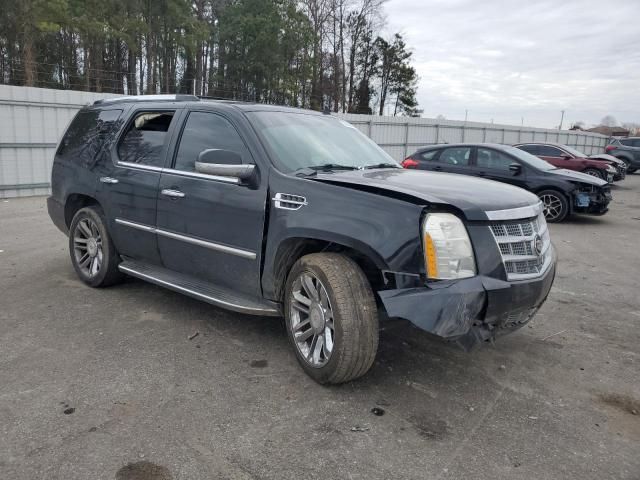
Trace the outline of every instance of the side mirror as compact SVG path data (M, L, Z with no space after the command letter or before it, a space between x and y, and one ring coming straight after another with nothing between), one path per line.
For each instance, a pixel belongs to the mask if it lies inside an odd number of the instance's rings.
M515 175L519 175L522 171L522 167L520 164L516 163L511 163L509 166L509 170Z
M207 149L200 153L195 164L195 172L207 175L229 177L235 177L243 181L248 180L253 174L256 165L242 163L242 157L236 152L219 149Z
M563 154L561 157L562 159L567 160L571 160L573 157L571 155L567 154Z

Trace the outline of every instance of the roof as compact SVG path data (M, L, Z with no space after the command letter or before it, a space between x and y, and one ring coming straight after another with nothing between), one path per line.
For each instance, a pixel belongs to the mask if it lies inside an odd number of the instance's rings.
M182 94L162 94L158 95L146 95L124 96L112 97L95 101L93 105L98 107L124 103L133 103L148 102L161 103L165 102L170 103L182 102L187 103L197 103L202 106L209 104L221 104L233 106L243 111L266 111L281 112L300 113L318 115L322 115L322 113L317 111L299 108L277 105L273 105L240 101L231 99L199 97L194 95Z
M627 129L620 127L612 127L600 125L596 127L586 130L589 132L599 133L604 135L613 136L627 136L631 132Z
M418 151L421 151L434 148L451 147L489 147L499 149L503 149L511 146L507 145L494 143L485 143L479 142L477 143L453 143L451 144L447 143L443 143L428 145L423 146L418 148Z

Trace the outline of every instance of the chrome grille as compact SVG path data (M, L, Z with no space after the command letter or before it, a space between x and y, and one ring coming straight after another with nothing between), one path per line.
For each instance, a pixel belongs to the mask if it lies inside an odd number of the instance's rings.
M552 257L550 248L551 243L546 221L541 211L537 216L525 219L493 221L490 225L490 229L495 239L502 257L508 280L520 280L537 277L543 274L551 263ZM536 241L540 242L540 252L536 250Z

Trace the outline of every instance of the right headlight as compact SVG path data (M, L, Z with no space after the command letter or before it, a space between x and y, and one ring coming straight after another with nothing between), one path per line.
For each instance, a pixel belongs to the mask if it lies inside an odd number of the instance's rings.
M455 215L448 213L429 213L423 223L423 244L427 277L431 279L454 279L467 278L476 275L476 264L472 246L467 230L462 221Z

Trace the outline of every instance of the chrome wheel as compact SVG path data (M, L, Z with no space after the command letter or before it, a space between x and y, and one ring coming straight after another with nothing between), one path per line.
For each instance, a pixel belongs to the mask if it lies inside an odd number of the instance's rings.
M102 266L104 256L101 233L98 227L94 221L89 218L83 218L77 224L73 236L73 246L75 259L79 269L88 277L93 277L98 274Z
M589 175L600 179L604 179L604 175L602 175L599 171L591 169L589 169L584 172L585 173Z
M291 322L290 326L297 349L308 364L318 368L323 366L329 361L334 345L335 334L333 312L327 292L321 281L314 275L308 272L303 272L293 281L289 304Z
M556 219L560 217L563 213L563 203L559 197L552 194L547 193L540 196L543 206L543 212L546 219L551 221Z

